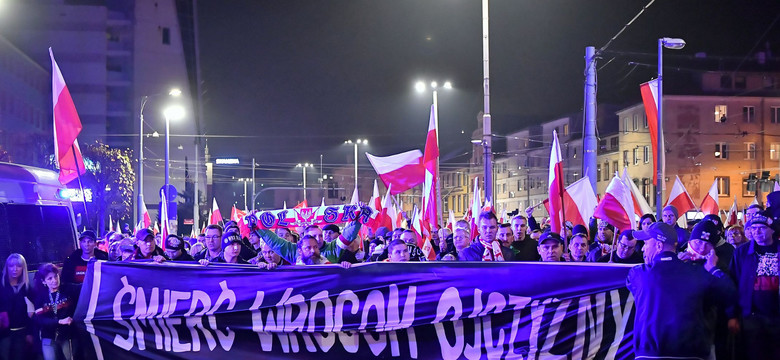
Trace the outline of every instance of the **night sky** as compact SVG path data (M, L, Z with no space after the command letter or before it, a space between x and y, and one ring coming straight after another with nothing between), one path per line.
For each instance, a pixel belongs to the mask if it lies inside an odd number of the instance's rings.
M481 0L383 0L281 1L235 0L199 2L202 71L206 94L204 128L208 135L239 135L234 138L210 138L208 143L212 156L256 157L262 165L284 169L305 161L318 163L322 153L326 165L352 164L351 148L343 145L345 139L369 138L367 151L382 156L424 146L432 94L417 94L413 87L416 80L452 80L453 91L439 91L440 139L443 161L465 162L455 156L470 150L470 134L476 127L477 113L483 108ZM548 0L540 1L492 0L490 4L490 83L494 133L505 134L528 125L581 110L585 46L603 47L648 1L598 0ZM599 61L599 102L627 104L640 101L638 84L653 78L658 37L683 37L688 43L684 50L665 53L671 58L705 52L709 56L733 56L738 58L765 48L764 41L773 41L772 47L778 52L778 21L778 1L705 1L657 0L607 49L612 52ZM654 66L631 66L629 62L646 63Z

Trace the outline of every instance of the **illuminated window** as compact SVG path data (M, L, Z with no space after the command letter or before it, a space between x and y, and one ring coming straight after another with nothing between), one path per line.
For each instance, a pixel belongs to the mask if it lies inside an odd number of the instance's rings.
M727 106L725 105L716 105L715 108L714 114L714 118L715 122L724 123L727 121Z
M728 197L730 194L730 178L728 177L716 177L715 179L717 183L718 195L724 197Z

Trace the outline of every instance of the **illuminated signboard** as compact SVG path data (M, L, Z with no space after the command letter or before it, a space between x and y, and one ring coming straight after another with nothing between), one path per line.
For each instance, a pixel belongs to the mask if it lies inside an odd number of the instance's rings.
M218 158L214 160L217 165L238 165L239 163L239 159L237 158Z

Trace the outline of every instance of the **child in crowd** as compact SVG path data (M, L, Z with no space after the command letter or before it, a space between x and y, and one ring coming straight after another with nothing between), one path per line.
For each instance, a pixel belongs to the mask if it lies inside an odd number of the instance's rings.
M36 277L49 290L39 292L33 302L35 309L33 317L35 323L39 329L44 360L72 359L71 336L71 329L72 317L75 306L74 298L66 288L61 286L60 279L60 269L51 263L40 266Z

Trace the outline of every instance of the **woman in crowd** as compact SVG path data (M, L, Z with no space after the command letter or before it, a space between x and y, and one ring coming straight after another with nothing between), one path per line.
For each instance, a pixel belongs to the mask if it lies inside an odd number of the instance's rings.
M726 229L725 235L727 242L731 244L735 249L748 241L743 231L743 227L738 225L732 225Z
M25 359L33 356L28 348L33 344L33 338L31 324L32 304L28 298L30 289L27 273L27 266L26 259L17 252L9 255L3 268L2 277L0 281L0 359Z
M43 356L44 360L72 359L71 337L72 317L75 306L74 298L69 290L61 286L60 279L60 269L53 264L49 263L42 265L39 269L36 277L41 280L47 291L42 291L38 293L33 303L35 309L33 319L40 333Z

